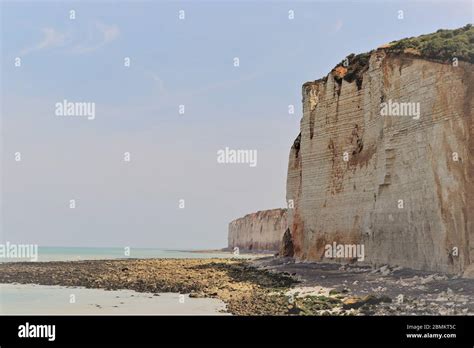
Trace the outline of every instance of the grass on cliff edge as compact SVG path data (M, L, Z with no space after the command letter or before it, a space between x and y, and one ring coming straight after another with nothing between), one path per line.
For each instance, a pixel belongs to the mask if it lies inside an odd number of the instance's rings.
M383 47L387 52L403 54L407 51L429 59L445 62L451 62L455 57L459 60L474 63L474 27L470 24L461 28L450 30L441 29L434 33L393 41ZM353 52L337 65L332 71L334 77L337 82L341 83L343 79L349 82L356 81L359 89L361 88L363 75L368 68L370 56L374 50L356 55ZM337 67L346 67L347 69L342 76L338 76ZM344 65L345 61L349 62L348 66Z
M423 35L416 37L407 38L391 42L388 51L402 51L409 48L419 51L423 57L444 61L450 61L455 57L461 60L474 63L474 28L471 23L461 28L450 30L440 29L434 33Z

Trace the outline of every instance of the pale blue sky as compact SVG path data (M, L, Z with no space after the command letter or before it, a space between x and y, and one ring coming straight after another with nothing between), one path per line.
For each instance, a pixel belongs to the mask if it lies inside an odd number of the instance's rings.
M123 246L175 248L209 248L226 246L228 221L253 211L284 206L288 150L298 133L301 114L301 84L324 76L348 54L364 52L393 40L435 31L440 28L456 28L472 22L472 1L390 1L282 2L278 1L106 2L36 2L2 2L2 93L3 147L3 240L44 245L91 246ZM54 104L63 100L96 102L96 120L54 117ZM258 150L258 164L255 169L245 165L218 165L215 152L226 147ZM124 151L132 152L132 161L126 164L121 161ZM123 68L123 57L131 57L131 68ZM73 198L77 200L77 209L70 210L67 203ZM13 153L22 152L23 162L15 162ZM178 104L185 104L186 114L178 115ZM288 115L288 104L295 104L296 114ZM185 199L186 209L178 209L178 199ZM21 68L14 67L15 57L22 57ZM240 68L233 67L233 57L240 57ZM181 8L187 14L184 21L177 19ZM288 10L295 10L295 20L288 20ZM76 10L76 20L69 20L70 9ZM404 11L404 20L397 19L399 9Z

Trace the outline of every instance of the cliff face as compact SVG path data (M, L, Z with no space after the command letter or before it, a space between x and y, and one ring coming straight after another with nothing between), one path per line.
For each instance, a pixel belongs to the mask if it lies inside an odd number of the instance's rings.
M385 263L420 269L452 273L471 272L474 258L474 141L473 104L474 88L473 65L467 62L459 62L458 66L426 60L416 55L395 54L379 49L367 56L368 64L358 72L358 78L350 82L340 77L346 72L343 68L336 69L324 79L303 84L303 117L301 121L301 132L290 151L287 184L287 200L294 203L294 208L288 210L288 219L295 255L298 259L321 260L325 258L326 245L334 243L364 245L365 260L377 264ZM419 103L419 116L380 116L383 103Z
M280 242L287 227L287 213L286 209L275 209L271 210L261 211L244 216L229 223L228 242L228 247L232 249L237 246L240 250L265 251L278 251L280 246Z

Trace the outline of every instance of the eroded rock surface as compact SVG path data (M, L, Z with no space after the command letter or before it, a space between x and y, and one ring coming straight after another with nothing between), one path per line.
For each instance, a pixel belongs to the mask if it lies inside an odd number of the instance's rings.
M367 66L358 67L358 76L349 82L343 76L346 72L342 69L334 69L326 78L303 84L303 117L301 121L301 132L290 150L286 200L294 202L294 209L288 209L288 220L296 258L302 260L325 260L325 246L334 242L342 244L360 244L365 246L365 261L374 264L388 264L439 272L473 274L474 241L474 158L473 94L474 88L473 65L463 61L456 65L428 60L416 55L390 53L381 48L369 54ZM389 101L401 103L419 103L420 116L380 116L381 104Z

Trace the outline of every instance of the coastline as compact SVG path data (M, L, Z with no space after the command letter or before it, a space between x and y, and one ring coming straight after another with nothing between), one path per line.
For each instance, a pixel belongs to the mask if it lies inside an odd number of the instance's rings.
M272 251L260 250L257 251L248 249L240 249L239 253L235 254L233 250L229 248L223 248L219 249L209 249L187 250L173 250L175 251L184 253L201 254L217 254L217 255L221 254L227 257L251 259L273 256L275 255L276 251Z
M227 312L236 315L423 315L430 314L459 315L474 315L474 300L472 296L474 280L384 266L378 269L356 265L343 265L332 263L299 263L287 258L266 257L251 259L236 258L184 259L133 259L6 263L0 264L0 283L35 284L110 290L129 290L151 294L170 293L181 294L194 298L218 299L225 303Z

